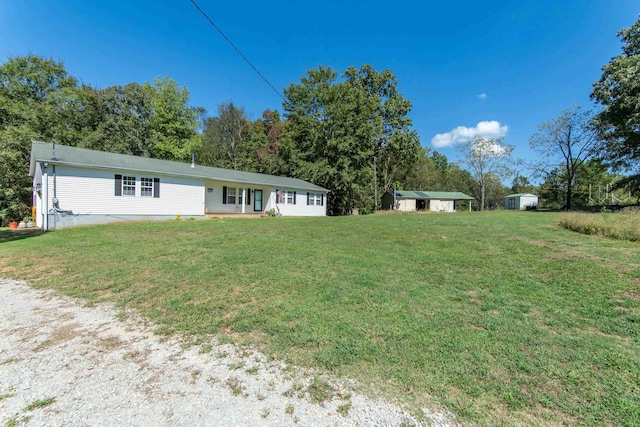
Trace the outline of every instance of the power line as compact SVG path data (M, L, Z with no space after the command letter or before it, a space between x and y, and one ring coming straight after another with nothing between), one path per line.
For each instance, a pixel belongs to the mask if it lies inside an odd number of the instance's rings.
M224 33L209 17L199 6L194 0L190 0L194 6L203 16L220 34L233 48L249 65L262 79L283 101L287 102L280 92L272 85L269 81L249 60L234 44Z

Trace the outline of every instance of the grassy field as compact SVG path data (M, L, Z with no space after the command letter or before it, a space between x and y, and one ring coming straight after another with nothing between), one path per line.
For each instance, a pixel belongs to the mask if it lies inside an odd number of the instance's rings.
M241 343L257 345L269 354L303 366L312 366L352 377L386 395L398 398L414 409L424 405L451 410L462 422L483 425L640 425L640 247L637 242L619 241L576 233L559 227L560 214L536 212L492 212L454 214L398 214L329 218L292 218L228 219L127 224L71 229L0 243L0 276L17 278L93 302L110 301L127 308L134 308L157 322L165 333L221 334Z
M590 235L598 235L614 239L626 240L640 242L640 207L629 207L619 212L595 213L573 212L562 215L560 222L563 227L574 231Z

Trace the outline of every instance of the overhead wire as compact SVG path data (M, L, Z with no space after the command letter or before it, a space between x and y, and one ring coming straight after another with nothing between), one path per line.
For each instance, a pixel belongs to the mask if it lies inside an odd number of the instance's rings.
M261 78L284 102L287 102L283 96L271 83L251 62L239 49L209 17L200 7L194 0L189 0L193 5L200 13L220 34L233 48L244 60Z

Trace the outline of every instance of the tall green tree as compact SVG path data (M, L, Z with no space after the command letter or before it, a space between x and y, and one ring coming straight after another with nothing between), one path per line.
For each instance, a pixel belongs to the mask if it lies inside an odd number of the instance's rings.
M462 153L462 164L468 168L478 185L481 212L487 206L487 192L495 187L495 185L491 185L495 177L499 180L508 177L511 173L510 162L511 164L511 153L515 147L504 144L502 138L495 139L489 138L478 137L458 146L458 150Z
M255 171L270 174L282 174L284 168L281 160L280 153L282 143L284 136L284 122L281 120L279 112L275 110L266 109L262 114L261 118L256 119L251 125L250 135L254 152L254 165Z
M156 158L170 160L188 160L191 153L199 149L202 141L197 131L199 127L201 115L205 113L203 108L189 106L189 89L185 86L181 87L173 80L165 76L161 78L156 78L153 85L146 83L147 90L154 90L151 102L153 113L150 120L150 137L152 144L150 156Z
M378 158L385 158L387 162L381 162L382 171L387 171L387 185L391 185L394 179L389 177L394 162L406 157L402 150L412 151L409 157L419 154L417 135L409 129L411 123L406 116L410 105L397 93L395 77L389 72L378 73L366 64L358 70L351 66L343 75L344 80L339 81L337 72L327 67L309 70L299 84L293 84L284 90L287 101L283 104L286 120L282 155L284 163L289 165L291 174L331 189L328 201L329 213L336 215L348 214L355 208L365 212L373 210L376 202L378 165Z
M97 97L99 116L99 121L95 131L87 136L82 145L88 148L105 151L149 157L154 150L154 144L151 137L151 123L154 112L153 107L153 100L155 92L150 85L141 85L137 83L130 83L123 86L113 86L97 91Z
M204 122L203 141L203 150L209 161L214 166L231 168L235 170L241 165L244 170L247 163L252 163L246 158L248 157L247 142L249 138L249 127L251 123L248 118L243 107L238 107L232 102L226 102L219 105L216 116L206 118Z
M617 32L623 43L622 52L603 67L603 73L600 79L595 83L591 98L602 105L603 109L594 116L594 123L601 136L607 143L605 156L610 165L631 170L633 174L631 181L635 181L640 187L640 18L630 27Z
M528 177L521 175L518 172L513 179L512 183L511 192L516 193L531 193L535 192L535 187L530 181Z
M370 64L365 64L359 70L352 66L347 69L343 75L346 79L346 84L352 86L366 95L364 99L370 104L371 115L368 119L372 125L374 144L372 157L374 200L374 210L378 209L378 190L386 191L390 189L400 168L407 163L411 163L419 158L420 152L420 143L416 132L411 129L412 121L408 115L411 109L411 102L403 97L397 89L397 79L389 69L378 73Z
M0 214L5 220L18 220L30 213L31 197L31 181L28 175L28 169L31 143L33 139L50 140L70 139L72 143L77 142L76 126L65 119L75 104L66 102L77 86L76 80L67 73L62 63L32 55L22 57L13 57L0 66Z
M135 83L99 90L83 84L79 85L76 79L68 74L62 63L32 55L11 58L0 66L0 215L5 219L20 219L30 213L31 199L31 179L28 175L31 140L54 141L60 144L97 149L107 151L177 160L187 159L190 152L198 147L200 140L197 130L202 109L188 106L188 88L180 88L171 78L156 79L154 84L139 85Z
M532 149L540 153L544 160L538 170L549 171L561 163L563 170L559 176L563 181L566 190L565 209L571 209L572 201L572 194L577 173L582 164L600 155L602 151L603 143L597 131L591 125L592 115L590 111L583 111L580 106L563 111L557 118L539 125L537 133L531 136L529 143Z
M395 185L399 190L403 189L408 190L430 190L435 191L440 190L445 180L444 176L445 171L439 169L430 152L430 148L421 148L422 153L415 161L405 163L399 170L396 175Z

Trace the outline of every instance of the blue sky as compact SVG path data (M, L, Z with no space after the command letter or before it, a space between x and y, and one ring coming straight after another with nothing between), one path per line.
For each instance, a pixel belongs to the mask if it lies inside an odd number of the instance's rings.
M555 118L561 110L577 105L590 106L591 84L600 77L602 66L621 52L617 31L634 23L640 12L638 1L617 0L599 1L555 0L486 2L470 1L350 1L296 2L279 0L268 2L226 2L198 0L199 5L278 90L298 81L305 71L323 64L343 73L348 66L368 63L378 70L389 69L396 75L401 93L413 103L411 118L424 146L434 148L432 141L436 135L437 150L453 160L458 156L452 146L442 145L458 137L473 135L478 124L490 135L504 135L506 143L515 145L517 158L532 159L527 141L540 123ZM67 71L87 84L100 88L136 81L142 83L164 75L189 88L192 105L204 107L213 115L221 102L230 101L244 107L252 120L260 116L265 108L282 110L280 98L262 81L187 0L107 2L82 1L6 0L0 2L0 55L2 59L31 53L64 62Z

